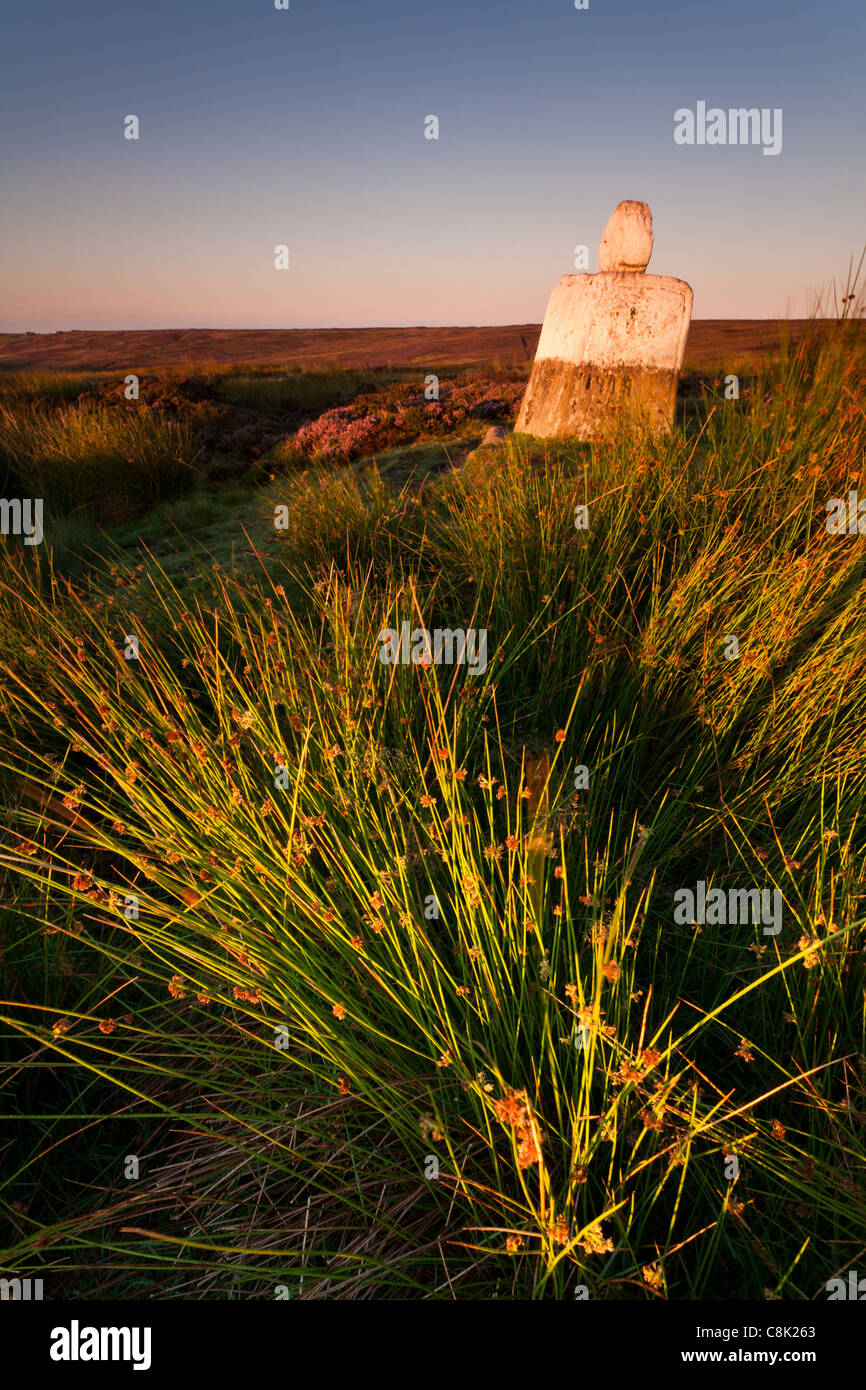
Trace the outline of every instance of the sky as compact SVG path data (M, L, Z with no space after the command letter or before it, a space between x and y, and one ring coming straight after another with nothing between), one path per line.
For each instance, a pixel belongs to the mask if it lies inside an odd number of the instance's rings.
M809 313L816 292L841 278L866 244L863 132L866 127L866 5L857 0L590 0L582 11L570 0L289 0L285 11L263 0L0 0L0 331L174 327L269 328L538 323L559 275L575 272L575 247L586 244L594 272L604 224L620 199L643 199L652 209L656 241L648 272L685 279L693 288L695 318L764 318ZM675 111L705 107L782 110L782 149L766 156L761 145L675 144ZM139 140L123 138L128 115L139 118ZM275 247L287 246L289 269L275 269ZM439 119L438 139L425 139L429 115Z

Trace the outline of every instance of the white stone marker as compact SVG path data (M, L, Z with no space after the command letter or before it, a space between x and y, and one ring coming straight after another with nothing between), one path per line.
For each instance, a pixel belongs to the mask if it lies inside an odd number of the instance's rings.
M563 275L550 296L533 366L514 431L543 437L573 435L583 440L596 439L625 423L644 422L655 432L669 431L673 423L677 385L691 316L693 297L691 288L682 280L645 274L653 243L651 210L644 202L621 201L605 228L599 251L600 272Z

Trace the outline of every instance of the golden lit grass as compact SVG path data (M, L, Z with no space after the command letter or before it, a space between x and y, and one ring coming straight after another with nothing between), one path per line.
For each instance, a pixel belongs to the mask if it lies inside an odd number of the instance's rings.
M223 1253L239 1290L254 1293L288 1280L295 1296L487 1297L503 1279L511 1296L620 1298L813 1297L843 1264L864 1208L863 733L866 722L864 539L827 534L825 500L862 484L862 379L856 360L824 352L792 362L770 392L710 411L701 428L660 443L636 437L602 448L513 444L459 471L396 491L369 469L276 481L262 508L285 501L291 524L249 573L204 568L181 590L157 569L116 568L114 590L64 584L21 563L3 587L9 827L2 856L20 913L9 947L17 976L37 985L8 991L2 1022L33 1068L49 1060L80 1087L99 1076L120 1099L183 1132L164 1146L161 1184L111 1218L111 1258L177 1280L188 1297L224 1286ZM381 665L378 633L407 619L414 625L487 628L487 670ZM677 924L672 895L696 883L781 890L784 928L772 937L757 924ZM41 1235L59 1268L74 1266L97 1240L84 1207L22 1232L6 1262L36 1270ZM40 962L59 940L84 972L43 988ZM123 635L136 633L141 660L123 659ZM575 504L590 506L589 531L574 529ZM162 1195L194 1206L166 1217ZM739 660L723 656L728 635L739 636Z

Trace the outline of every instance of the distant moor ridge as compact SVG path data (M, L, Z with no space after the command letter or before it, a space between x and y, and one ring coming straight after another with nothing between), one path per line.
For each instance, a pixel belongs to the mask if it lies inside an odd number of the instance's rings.
M503 326L292 329L251 329L75 330L51 333L0 334L0 369L113 370L198 363L277 363L289 366L414 366L433 370L435 366L470 366L499 362L505 365L525 363L528 371L536 354L541 324ZM794 341L804 333L808 320L730 320L692 320L685 349L685 366L700 369L727 359L774 355L787 332Z

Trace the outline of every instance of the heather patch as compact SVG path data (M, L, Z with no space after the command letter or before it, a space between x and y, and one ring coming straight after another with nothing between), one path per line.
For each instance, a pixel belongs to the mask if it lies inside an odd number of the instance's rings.
M438 387L438 399L428 400L423 390L408 393L403 383L383 391L359 396L354 402L328 411L302 427L283 447L284 453L296 449L311 458L349 461L429 435L439 436L454 433L471 420L496 421L514 416L524 388L523 383L479 378L456 385Z

